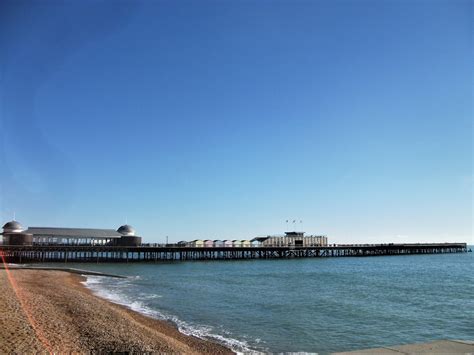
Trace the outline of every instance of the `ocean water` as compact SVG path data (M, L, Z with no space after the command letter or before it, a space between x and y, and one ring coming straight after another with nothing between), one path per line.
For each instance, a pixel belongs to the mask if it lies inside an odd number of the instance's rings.
M89 277L86 284L99 295L153 317L173 321L182 332L222 343L239 352L313 352L324 353L419 342L448 338L474 340L474 253L457 254L367 257L363 258L335 258L233 261L203 261L149 264L67 264L71 267L84 268L130 276L126 280L104 277Z

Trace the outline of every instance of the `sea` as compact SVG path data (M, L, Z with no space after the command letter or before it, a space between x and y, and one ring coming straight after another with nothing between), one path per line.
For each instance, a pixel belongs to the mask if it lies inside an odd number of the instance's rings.
M98 295L152 317L173 322L182 333L221 343L237 352L308 353L326 353L411 343L427 342L438 339L461 339L474 341L474 253L453 254L292 259L276 260L202 261L114 264L68 264L68 266L129 276L125 279L88 276L85 285Z

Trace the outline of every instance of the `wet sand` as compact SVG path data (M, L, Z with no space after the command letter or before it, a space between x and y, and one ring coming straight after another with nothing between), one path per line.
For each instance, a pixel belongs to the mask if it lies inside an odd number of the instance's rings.
M217 344L181 334L172 324L144 316L119 305L113 304L94 295L79 282L84 280L81 276L60 271L20 270L11 270L9 276L5 270L0 270L0 353L34 353L43 352L66 353L75 352L80 353L103 352L146 352L228 354L232 353L229 349Z

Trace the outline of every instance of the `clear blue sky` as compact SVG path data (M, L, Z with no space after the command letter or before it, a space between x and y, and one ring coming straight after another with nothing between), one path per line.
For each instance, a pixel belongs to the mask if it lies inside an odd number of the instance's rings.
M24 225L116 228L127 219L148 242L202 238L247 238L294 229L284 221L298 219L296 229L327 234L330 242L473 241L472 62L472 1L392 1L291 1L2 1L0 5L0 222L12 219L13 211Z

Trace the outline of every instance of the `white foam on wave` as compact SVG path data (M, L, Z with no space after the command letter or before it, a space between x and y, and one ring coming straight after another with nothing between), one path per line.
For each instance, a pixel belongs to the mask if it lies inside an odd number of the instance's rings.
M152 299L162 298L162 296L157 294L152 294L140 293L140 298L147 299L149 300Z
M261 352L251 349L246 341L234 339L230 337L226 337L212 332L212 327L201 325L193 325L186 322L173 315L168 315L148 307L141 301L130 297L121 291L121 289L131 285L133 279L139 279L139 277L127 278L114 283L113 290L109 290L106 282L111 279L109 277L85 275L86 281L81 282L98 296L108 300L114 303L122 305L127 307L134 311L156 319L173 322L181 333L189 336L193 336L205 340L212 340L221 344L231 349L238 354L244 353L249 354L261 354ZM147 300L161 297L161 295L140 293L137 297Z

